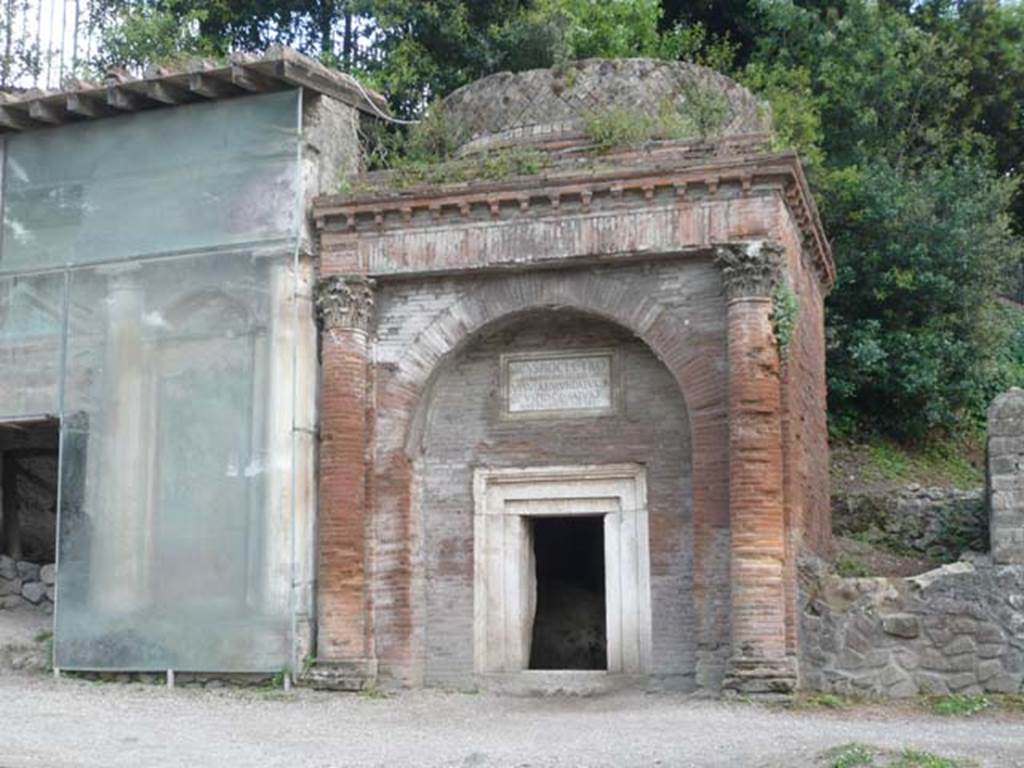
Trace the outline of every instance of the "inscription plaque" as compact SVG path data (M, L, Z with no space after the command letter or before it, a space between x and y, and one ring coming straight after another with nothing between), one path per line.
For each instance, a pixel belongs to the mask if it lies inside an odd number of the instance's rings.
M574 412L576 416L583 412L597 414L610 412L614 409L613 354L607 351L592 353L553 353L533 355L507 355L503 360L503 368L507 413L511 416L555 412Z

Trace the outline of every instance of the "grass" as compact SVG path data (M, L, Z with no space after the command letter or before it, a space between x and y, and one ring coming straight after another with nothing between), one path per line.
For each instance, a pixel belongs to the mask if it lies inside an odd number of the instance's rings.
M369 700L381 700L390 698L390 694L372 683L358 691L358 697Z
M875 766L874 751L867 746L855 743L851 743L837 748L828 754L828 768L856 768L860 766Z
M874 437L868 444L868 464L864 467L866 479L883 482L904 483L918 482L923 485L946 485L962 488L972 488L982 485L984 481L984 469L972 462L969 457L977 453L976 438L936 440L915 448L902 446L892 441Z
M888 768L968 768L973 762L952 758L943 757L929 752L909 750L903 750L896 759L888 764Z
M850 743L831 750L825 755L826 765L830 768L858 768L862 767L893 768L969 768L975 764L971 761L941 756L930 752L907 749L895 753L858 743Z
M928 697L926 701L930 709L937 714L951 716L972 716L993 707L993 703L987 696L972 694L951 694L942 696Z
M52 631L41 631L34 636L34 642L39 643L43 643L49 641L53 636Z
M847 555L843 555L838 558L834 565L834 570L837 576L848 578L858 578L869 577L875 575L870 568L857 559Z

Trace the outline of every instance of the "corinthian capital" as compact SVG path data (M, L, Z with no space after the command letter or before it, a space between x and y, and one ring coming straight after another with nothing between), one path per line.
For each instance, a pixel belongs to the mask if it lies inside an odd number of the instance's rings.
M325 330L353 329L366 330L370 320L374 303L374 281L363 276L343 275L335 275L321 279L317 285L315 304L321 321Z
M746 242L715 245L715 262L721 267L727 297L731 299L744 298L770 297L779 280L782 267L784 250L780 244L764 241Z

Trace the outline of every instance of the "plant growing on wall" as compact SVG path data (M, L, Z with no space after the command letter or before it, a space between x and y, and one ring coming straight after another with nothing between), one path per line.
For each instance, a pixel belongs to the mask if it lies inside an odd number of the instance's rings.
M781 360L785 361L791 343L794 336L799 314L799 299L787 279L783 277L776 286L772 295L771 323Z

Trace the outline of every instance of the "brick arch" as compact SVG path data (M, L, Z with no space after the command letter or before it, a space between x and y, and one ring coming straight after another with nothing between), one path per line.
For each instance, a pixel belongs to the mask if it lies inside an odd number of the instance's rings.
M472 281L458 298L422 330L379 387L377 395L378 420L386 421L377 432L373 486L374 543L372 596L377 655L386 669L410 682L418 682L421 670L414 655L415 633L423 625L422 617L415 616L413 542L415 535L413 502L414 452L409 449L416 421L425 406L431 381L446 361L496 323L533 311L556 308L571 310L616 324L642 340L675 378L689 415L692 449L692 486L695 536L694 589L699 614L704 595L701 543L711 528L728 526L727 484L728 428L724 398L724 374L715 357L691 342L691 329L665 305L612 274L548 272ZM701 625L725 619L704 617ZM710 636L707 626L701 636Z

